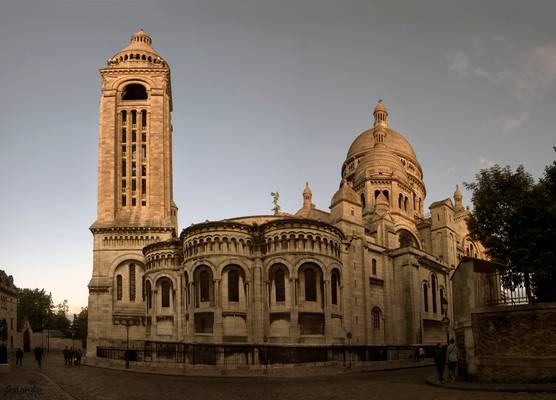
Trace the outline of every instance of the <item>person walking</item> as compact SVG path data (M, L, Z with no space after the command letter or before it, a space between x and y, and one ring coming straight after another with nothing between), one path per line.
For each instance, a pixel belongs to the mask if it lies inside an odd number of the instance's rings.
M425 351L423 347L421 345L418 350L418 361L423 361L425 358Z
M23 352L21 349L22 348L18 348L16 352L16 366L18 365L22 366L22 361L24 353Z
M63 349L63 353L64 361L66 366L68 365L69 357L69 350L67 346L66 346L64 350Z
M458 361L458 349L454 339L452 338L447 348L447 352L448 368L449 375L448 379L450 382L454 382L456 378L456 369Z
M34 350L34 352L35 358L38 364L39 368L41 368L43 354L43 350L42 348L37 346Z
M443 384L443 377L446 360L446 352L444 348L442 347L440 343L438 343L434 350L434 354L433 357L435 365L437 369L438 377L440 383Z
M80 366L82 356L82 352L80 348L78 348L76 352L76 365L79 366Z

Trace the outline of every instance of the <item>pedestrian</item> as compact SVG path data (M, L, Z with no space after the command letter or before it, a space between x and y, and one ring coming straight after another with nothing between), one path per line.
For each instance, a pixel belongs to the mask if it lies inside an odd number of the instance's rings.
M39 368L41 368L42 359L43 355L43 350L42 348L37 346L36 348L35 346L34 352L35 358L38 364Z
M458 349L454 339L452 338L447 348L447 356L448 364L449 378L448 376L449 381L454 382L456 378L456 369L458 361Z
M418 351L418 355L419 361L421 361L425 359L425 351L423 347L421 347L423 346L419 347Z
M63 351L64 361L66 366L68 365L69 357L69 350L67 346L66 346L64 350Z
M79 366L80 366L82 356L82 352L80 348L78 348L76 352L76 365Z
M419 360L419 348L416 346L414 349L413 356L413 360L414 362L418 362Z
M446 360L446 352L444 348L445 347L442 347L440 343L438 343L434 350L433 358L434 360L435 365L437 369L439 382L443 385L443 377Z
M16 366L18 365L22 366L22 361L24 353L23 352L21 349L22 348L18 348L16 352Z

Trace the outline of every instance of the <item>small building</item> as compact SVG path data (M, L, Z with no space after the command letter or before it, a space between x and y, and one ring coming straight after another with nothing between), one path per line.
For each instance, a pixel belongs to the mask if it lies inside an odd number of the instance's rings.
M8 350L9 351L13 350L16 342L17 324L17 299L18 291L10 274L9 276L2 270L0 270L0 345L6 345Z

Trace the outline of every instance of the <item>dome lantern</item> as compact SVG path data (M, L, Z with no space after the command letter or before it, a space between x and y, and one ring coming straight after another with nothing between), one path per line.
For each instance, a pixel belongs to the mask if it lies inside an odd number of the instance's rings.
M374 127L378 127L380 126L386 128L388 127L388 112L383 103L383 99L379 99L376 105L373 113L374 119Z

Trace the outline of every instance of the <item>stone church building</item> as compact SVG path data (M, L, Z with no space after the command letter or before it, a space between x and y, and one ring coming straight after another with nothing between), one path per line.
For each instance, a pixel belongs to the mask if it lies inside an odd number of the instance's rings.
M328 211L315 208L309 186L304 187L302 207L296 213L239 217L196 224L179 232L176 205L173 200L172 159L172 95L169 65L152 46L151 37L142 30L131 36L131 43L108 60L106 67L100 70L102 81L100 104L97 219L90 229L93 235L93 271L89 285L89 308L88 357L95 357L97 346L124 346L128 338L135 344L147 341L189 343L404 345L444 341L451 316L451 294L450 275L463 255L482 257L482 247L469 239L466 222L469 211L463 206L461 192L456 188L454 197L431 203L429 215L424 212L426 193L422 168L410 143L398 131L392 130L388 111L380 100L374 108L372 126L355 138L342 165L338 191L332 196Z

